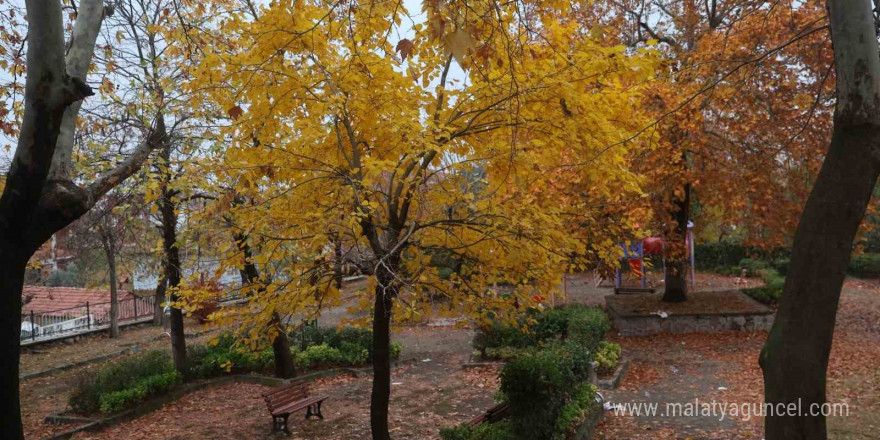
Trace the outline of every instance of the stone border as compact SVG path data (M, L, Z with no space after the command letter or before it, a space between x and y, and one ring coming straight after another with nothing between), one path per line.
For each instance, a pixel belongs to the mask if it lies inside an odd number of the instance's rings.
M153 399L143 402L134 408L103 419L92 419L66 415L65 413L48 415L44 418L44 422L51 423L79 423L86 422L88 424L44 438L41 440L67 440L77 433L85 431L93 432L146 415L160 409L165 405L181 398L187 394L213 386L234 383L250 383L273 387L277 387L300 381L305 382L339 374L350 374L356 377L365 371L369 371L371 367L363 368L339 368L319 371L289 379L282 379L258 375L231 375L205 381L185 384ZM392 362L392 368L415 364L416 358L410 358L405 360Z
M502 367L507 363L503 361L475 361L472 353L462 364L462 369L466 370L474 368L485 367Z
M629 368L629 359L620 359L619 364L610 378L606 379L598 379L597 384L597 388L605 390L613 390L618 388Z
M651 314L638 314L622 313L616 309L612 301L608 301L612 296L606 296L606 311L610 317L618 334L625 336L641 336L664 332L680 333L693 332L753 331L769 330L772 325L775 316L773 311L761 305L764 310L753 312L690 314L670 314L665 318ZM750 301L755 301L740 293Z
M137 352L141 350L141 343L133 343L127 348L117 351L87 359L73 362L50 368L18 376L20 381L43 377L52 375L56 373L96 362L102 362L117 357ZM218 331L221 329L211 329L198 332L185 334L185 339L193 338ZM147 341L152 342L163 338L163 335L159 335Z
M584 419L570 440L588 440L592 439L597 425L604 419L604 410L603 406L604 402L598 402L586 415Z

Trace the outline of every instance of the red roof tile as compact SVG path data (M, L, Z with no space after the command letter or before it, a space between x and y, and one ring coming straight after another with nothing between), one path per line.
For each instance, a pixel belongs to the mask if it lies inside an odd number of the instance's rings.
M24 286L22 294L22 300L24 304L22 308L22 313L28 313L32 311L36 314L84 306L88 301L90 305L110 302L110 291L80 288L62 287ZM125 291L119 291L119 301L132 295Z

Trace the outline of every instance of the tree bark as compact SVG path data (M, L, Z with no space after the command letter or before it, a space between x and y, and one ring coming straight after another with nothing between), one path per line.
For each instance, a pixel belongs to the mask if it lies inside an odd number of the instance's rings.
M163 272L158 283L155 291L154 314L153 324L156 326L164 326L164 308L163 303L165 302L166 290L168 281L163 268Z
M377 277L373 315L373 378L370 411L370 420L372 440L390 440L390 435L388 419L389 411L391 374L390 353L390 330L393 300L397 293L397 288L393 280L393 275L382 269Z
M0 320L2 331L0 335L0 402L4 402L0 411L0 423L5 438L18 440L23 439L23 429L21 420L19 390L19 370L21 295L24 279L25 269L29 256L25 254L14 252L7 242L0 242L0 316L7 318Z
M182 310L174 305L179 299L177 293L182 278L180 256L177 241L177 230L178 216L176 210L176 204L173 198L174 194L170 186L170 170L166 169L170 165L171 145L166 136L164 121L160 117L157 121L156 137L154 141L161 144L160 156L166 168L163 178L159 206L161 217L163 236L163 248L165 256L165 268L164 272L168 282L167 291L169 300L172 304L170 315L170 331L173 361L177 371L182 374L187 374L186 357L186 345Z
M826 376L840 294L855 235L870 199L880 171L880 52L874 30L870 0L830 0L828 4L837 78L837 102L831 143L796 230L789 269L775 321L760 357L765 386L765 401L773 407L792 404L801 409L802 413L794 415L769 414L765 419L765 435L768 440L823 440L827 438L825 416L812 414L812 407L825 404Z
M687 298L687 252L686 248L687 226L689 218L690 198L690 182L684 185L683 198L675 200L673 216L674 222L674 229L671 234L667 234L664 291L663 302L684 302Z
M108 267L110 288L110 328L109 330L110 338L114 339L119 337L118 316L119 312L118 297L118 286L115 255L115 238L112 231L108 228L104 226L100 226L101 241L103 246L108 263Z
M341 239L338 234L335 234L333 239L334 251L334 280L337 288L342 288L343 284L343 271L344 263L343 258L344 258Z

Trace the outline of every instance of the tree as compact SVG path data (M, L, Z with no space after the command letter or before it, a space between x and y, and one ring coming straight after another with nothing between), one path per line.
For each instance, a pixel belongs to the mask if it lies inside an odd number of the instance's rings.
M192 87L204 91L204 105L225 108L231 122L223 134L231 141L212 170L218 182L230 182L253 203L237 207L224 200L215 207L269 251L254 256L269 284L251 297L252 319L267 319L271 314L316 316L322 308L339 301L330 257L333 237L349 237L364 259L360 269L371 281L358 307L372 312L374 374L370 418L373 439L389 439L388 406L390 395L390 331L393 320L419 319L432 311L431 295L445 297L451 311L471 315L482 325L494 319L509 321L555 290L572 254L617 259L616 238L596 229L591 241L569 237L565 214L570 208L548 189L559 186L596 195L596 207L624 192L639 193L639 180L628 167L647 144L627 140L645 118L633 105L643 97L640 85L656 66L639 50L603 46L570 18L569 4L464 2L425 4L428 22L414 26L411 37L388 41L407 13L402 3L370 1L332 4L317 2L277 3L261 8L258 21L240 13L224 21L216 49L192 70ZM429 261L440 252L461 262L461 273L444 280ZM240 250L230 245L224 260L230 268L240 263ZM475 168L485 169L485 178L472 181ZM579 214L590 219L601 209L590 208ZM570 174L577 174L576 184L560 184ZM500 293L492 288L496 282L512 286ZM275 260L288 261L280 270L267 262ZM463 78L449 72L467 70ZM539 10L539 16L517 12ZM615 226L632 231L631 223Z
M832 137L824 162L808 199L796 231L789 270L776 318L760 357L765 383L765 401L773 406L793 404L806 409L825 404L826 376L840 294L855 236L873 192L880 169L880 57L871 1L867 0L829 0L828 6L837 82L836 104ZM765 434L768 439L827 439L825 416L804 414L794 415L771 415L765 419Z
M652 195L655 218L652 227L667 236L667 269L664 300L675 301L686 300L685 239L688 220L695 220L695 229L704 228L710 223L740 226L747 243L769 248L789 244L796 221L821 160L831 116L833 78L828 68L831 51L819 25L825 14L823 2L702 1L626 0L610 2L597 2L580 11L582 21L608 29L618 29L617 40L629 46L656 42L666 62L665 74L643 105L654 113L654 121L643 129L657 133L657 147L640 161L638 172L646 178L645 190Z
M112 8L104 6L102 0L84 0L79 3L70 44L65 48L63 19L61 2L56 0L26 0L28 27L24 108L18 135L18 144L6 177L0 204L0 293L0 317L4 336L0 340L0 387L2 398L9 405L0 417L0 423L8 439L23 439L19 397L19 321L23 278L28 260L39 247L56 232L84 214L105 194L136 171L150 154L151 146L143 143L107 172L83 187L74 183L71 176L73 139L79 102L93 93L85 81L98 33L105 16L112 13Z

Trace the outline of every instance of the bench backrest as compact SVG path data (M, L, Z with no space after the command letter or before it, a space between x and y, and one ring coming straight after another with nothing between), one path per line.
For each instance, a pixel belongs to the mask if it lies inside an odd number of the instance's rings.
M270 411L287 404L307 398L309 395L309 389L307 384L292 384L264 395L264 399Z

